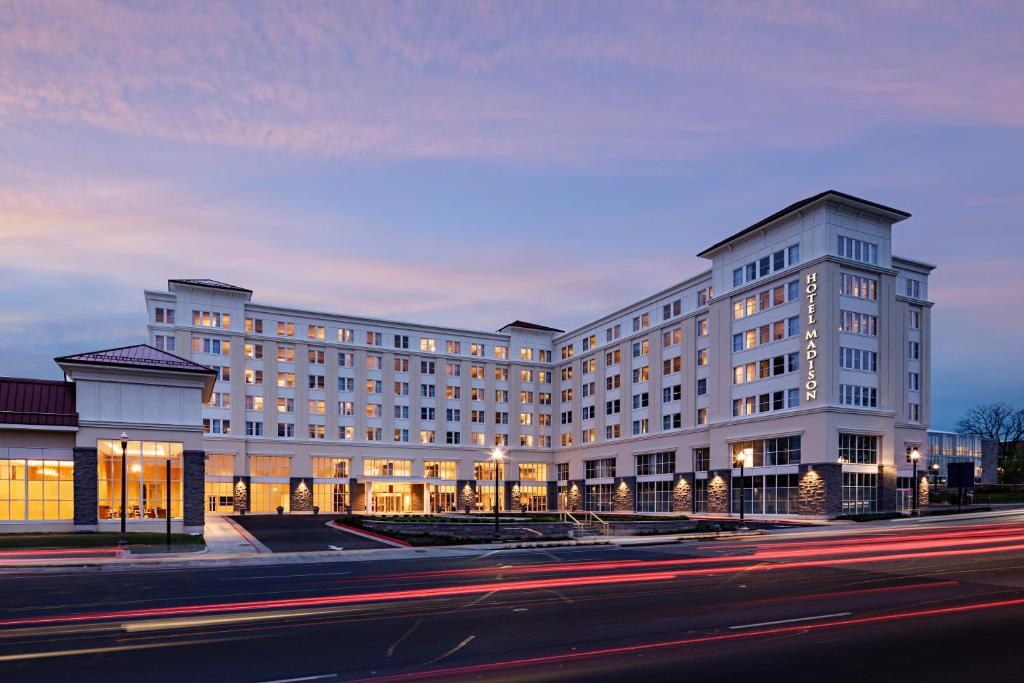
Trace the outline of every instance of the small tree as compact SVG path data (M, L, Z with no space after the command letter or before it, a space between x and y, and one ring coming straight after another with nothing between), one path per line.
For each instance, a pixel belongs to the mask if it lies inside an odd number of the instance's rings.
M973 407L957 423L957 431L964 434L977 434L984 438L997 440L999 465L1003 472L1004 481L1010 482L1019 480L1024 474L1020 455L1024 447L1024 409L1016 409L1005 403L994 403Z

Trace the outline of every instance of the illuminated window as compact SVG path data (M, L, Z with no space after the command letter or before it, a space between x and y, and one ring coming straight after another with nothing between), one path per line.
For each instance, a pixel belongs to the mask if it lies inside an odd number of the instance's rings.
M74 466L72 461L31 459L2 459L0 463L0 521L45 520L71 520L74 516L73 504Z
M134 519L167 519L166 462L171 461L171 519L181 519L182 491L182 459L183 447L181 443L129 441L127 451L127 500L126 517ZM97 491L99 519L119 519L121 510L122 455L120 442L112 440L99 440L97 444L98 452L98 472Z

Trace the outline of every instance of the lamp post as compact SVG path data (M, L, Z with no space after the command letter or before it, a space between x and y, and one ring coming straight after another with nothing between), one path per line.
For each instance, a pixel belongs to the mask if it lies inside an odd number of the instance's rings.
M937 462L935 462L930 465L933 475L933 488L938 489L940 464Z
M752 454L752 449L743 449L739 454L737 458L740 469L740 518L742 522L745 518L745 493L744 470L745 467L748 463L748 458L750 458Z
M494 502L494 535L496 540L500 540L499 519L499 502L498 498L499 476L499 467L503 457L502 451L500 447L495 447L491 454L494 464L495 483Z
M122 456L121 469L122 473L121 480L121 506L120 537L118 543L118 550L122 552L127 550L128 544L126 531L127 499L127 464L126 451L128 443L128 436L126 432L122 432L120 436L120 442L122 450Z
M910 452L910 456L913 466L913 471L912 484L913 488L912 507L912 511L915 515L918 510L918 493L917 469L920 456L920 452L918 448L914 447Z

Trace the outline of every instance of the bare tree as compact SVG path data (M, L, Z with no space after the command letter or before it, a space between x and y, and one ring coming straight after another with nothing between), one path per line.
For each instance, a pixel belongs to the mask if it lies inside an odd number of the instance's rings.
M992 404L977 406L969 410L958 422L956 431L966 434L976 434L988 439L996 439L998 443L998 457L1000 466L1008 478L1016 479L1020 472L1022 463L1017 462L1024 445L1024 409L1016 409L1005 403L992 403Z

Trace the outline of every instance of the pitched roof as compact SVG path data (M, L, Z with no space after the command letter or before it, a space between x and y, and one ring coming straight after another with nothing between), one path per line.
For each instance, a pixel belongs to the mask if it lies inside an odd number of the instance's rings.
M542 331L553 332L563 332L564 330L518 320L516 320L498 329L500 331L512 327Z
M75 398L75 385L69 382L0 377L0 424L6 424L73 427L78 425Z
M751 232L755 231L789 214L797 211L829 196L833 196L840 199L870 207L892 215L897 220L902 220L911 216L908 212L874 202L841 192L833 190L827 190L816 195L806 198L794 203L771 215L700 252L698 256L702 257L724 245Z
M168 280L168 286L173 283L213 288L247 293L252 294L252 290L211 279L205 278L199 278L197 279L172 279Z
M169 353L146 344L142 344L77 354L55 358L56 363L75 363L127 367L136 367L215 375L216 370Z

